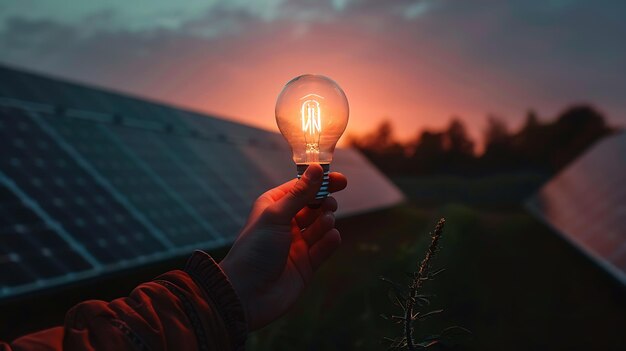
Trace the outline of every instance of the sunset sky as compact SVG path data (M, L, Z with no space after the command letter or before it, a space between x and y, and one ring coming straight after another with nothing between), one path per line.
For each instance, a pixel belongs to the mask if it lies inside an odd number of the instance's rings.
M294 0L188 0L100 1L0 0L0 62L6 64L147 97L211 113L276 131L273 114L275 99L284 84L293 77L305 73L318 73L334 78L344 89L350 102L351 116L348 133L358 133L371 129L385 117L393 120L401 137L408 139L424 128L442 127L454 114L465 118L473 136L480 136L488 113L506 118L512 128L520 125L527 110L534 107L542 117L552 117L570 103L590 102L606 113L614 125L626 125L626 1L526 0L494 1L438 0L407 1L353 0L314 1Z

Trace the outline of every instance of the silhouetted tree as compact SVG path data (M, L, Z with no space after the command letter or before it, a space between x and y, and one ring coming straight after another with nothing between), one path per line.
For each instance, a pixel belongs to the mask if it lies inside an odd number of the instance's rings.
M469 137L466 127L459 118L453 118L444 131L423 131L413 142L401 143L395 139L393 126L389 120L385 120L372 132L362 137L351 139L351 144L359 149L382 170L390 174L410 174L414 175L441 174L476 175L488 173L530 172L548 175L559 170L581 154L587 148L601 138L613 132L612 128L608 126L603 115L592 106L581 105L568 108L552 122L543 122L534 111L530 110L527 114L525 123L519 131L511 133L502 119L492 116L488 117L486 130L484 134L485 150L481 156L474 155L474 141Z
M447 130L445 132L445 140L444 147L449 153L472 157L473 155L474 147L474 143L468 135L465 125L458 117L454 117L450 123Z
M535 110L530 109L527 113L525 122L524 129L531 129L536 127L539 126L539 117Z
M519 133L513 136L513 140L515 151L523 161L520 165L528 168L551 173L557 172L577 157L592 144L603 137L612 133L613 129L608 126L603 115L591 106L583 105L570 107L560 114L553 123L540 123L531 113L527 117L526 123Z
M396 140L392 123L388 120L383 120L375 130L361 137L356 137L352 136L349 141L350 145L362 151L373 163L386 172L392 174L396 174L406 172L406 146Z
M413 174L430 174L435 172L441 168L445 157L446 151L444 148L444 132L439 132L423 131L418 137L414 143L412 155L411 155L407 166L410 173Z
M513 151L517 157L516 162L518 169L524 169L546 174L550 173L550 169L547 164L546 157L545 143L543 142L548 136L545 126L540 122L540 118L534 110L528 110L525 121L521 129L515 134L511 136L511 146Z
M487 126L484 133L484 138L485 148L482 157L480 157L479 168L482 172L492 172L497 169L504 170L511 170L517 165L518 157L513 148L512 141L512 136L504 120L495 116L491 115L487 117Z
M554 153L550 160L555 171L560 169L576 158L580 154L590 145L601 138L611 133L612 129L607 125L603 115L594 108L590 106L574 106L563 112L554 125L555 133L557 137L558 147L554 148Z
M498 117L490 114L487 118L487 126L485 130L484 136L486 148L485 150L488 150L490 146L497 146L509 143L510 134L506 123L502 119Z
M466 174L472 172L472 162L475 156L474 153L474 142L469 136L464 123L456 117L453 118L444 134L444 144L445 154L443 160L443 167L440 168L437 173L443 173Z

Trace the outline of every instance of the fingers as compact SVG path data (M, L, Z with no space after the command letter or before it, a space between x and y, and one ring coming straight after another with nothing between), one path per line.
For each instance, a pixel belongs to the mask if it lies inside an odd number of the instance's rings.
M330 179L329 190L331 193L340 191L346 188L347 184L347 178L342 174L337 172L333 172L329 174Z
M324 213L317 218L311 225L301 232L301 235L309 247L311 247L319 240L320 240L323 234L334 228L335 222L335 217L333 213L329 211Z
M341 242L341 237L339 231L336 229L332 229L325 233L309 250L309 256L311 264L313 270L317 270L325 260L327 260L336 250L340 246Z
M302 182L294 179L267 191L256 200L251 213L251 217L255 217L259 215L275 203L279 202L284 198L294 192L294 188L303 186ZM314 209L307 208L299 212L296 217L299 226L303 228L311 224L317 216L327 210L336 211L336 199L328 200L326 199L322 203L321 209ZM328 176L330 177L329 192L337 192L346 188L347 184L347 178L342 174L337 172L333 172ZM322 183L320 179L320 184L312 187L308 187L311 192L316 193ZM322 172L319 166L307 168L306 174L311 168L316 168ZM285 208L275 208L277 214ZM285 216L280 215L280 220L286 221ZM307 204L315 200L307 200ZM316 191L312 191L314 187Z
M300 211L295 217L295 219L299 227L299 228L303 229L311 225L322 213L329 212L335 212L338 207L337 201L332 197L328 197L323 199L318 209L313 209L307 206Z
M299 227L304 228L312 224L319 215L327 211L335 212L338 207L337 201L332 197L328 197L323 199L320 205L320 208L311 208L307 206L298 213L295 218ZM347 179L342 173L334 172L330 174L330 181L329 190L331 193L340 191L346 188L347 184Z
M293 179L265 192L261 197L265 197L276 201L284 196L296 183L298 179ZM329 191L331 193L340 191L346 188L347 184L347 178L342 174L338 172L331 172L329 175Z
M273 202L274 202L281 198L297 183L298 179L293 179L291 180L286 182L278 186L267 191L262 195L261 194L261 198L266 198Z
M313 201L322 183L323 170L321 166L317 164L311 164L306 170L300 179L288 189L284 195L266 209L265 213L273 220L280 222L290 223L292 219L300 210Z

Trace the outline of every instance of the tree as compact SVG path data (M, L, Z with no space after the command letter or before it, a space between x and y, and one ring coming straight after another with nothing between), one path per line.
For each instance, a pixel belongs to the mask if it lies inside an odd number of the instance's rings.
M434 173L441 169L442 162L445 156L444 141L444 133L442 132L423 131L415 140L412 154L408 161L409 172L413 174L429 174Z
M551 165L554 171L557 171L573 160L593 143L612 132L612 128L607 125L603 115L593 107L588 105L571 106L561 113L552 127L551 135L553 136L553 143L557 143L550 158Z
M517 155L513 147L513 139L504 120L495 116L491 115L487 117L487 127L484 133L485 150L483 154L480 158L480 170L483 172L492 172L498 170L505 170L510 171L516 168L518 159Z
M361 151L374 163L385 172L395 174L406 172L406 146L402 143L396 140L393 125L388 119L382 121L375 130L360 137L354 137L350 138L349 143L354 147Z
M486 147L483 155L477 157L474 153L475 142L470 138L465 125L459 118L453 118L444 131L423 131L411 143L403 143L396 140L392 123L385 119L375 130L359 138L351 138L351 144L361 150L371 161L388 174L410 174L414 175L439 174L473 175L491 173L528 172L539 173L547 176L559 170L577 157L596 141L613 132L612 128L608 126L604 117L597 109L588 105L578 105L567 108L552 122L542 122L536 113L531 110L527 113L525 124L518 132L510 132L505 122L500 118L493 116L488 117L484 138Z
M453 155L461 157L472 157L474 150L474 143L468 135L465 125L458 117L454 117L450 123L447 130L445 132L444 146L447 152Z
M438 173L442 173L466 175L474 172L474 162L475 158L474 151L474 142L469 136L464 123L459 119L455 117L451 121L448 127L444 132L444 145L445 153L442 162L442 166Z
M490 114L487 118L487 127L484 133L484 141L487 149L489 149L489 146L497 146L501 145L508 144L511 136L509 132L508 127L504 120L498 117Z

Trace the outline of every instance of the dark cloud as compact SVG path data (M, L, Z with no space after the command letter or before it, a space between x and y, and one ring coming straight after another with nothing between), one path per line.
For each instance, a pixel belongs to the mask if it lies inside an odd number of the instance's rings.
M626 68L626 45L620 45L626 35L626 24L623 20L623 15L626 11L626 1L595 1L447 1L445 6L438 6L416 23L416 31L433 35L441 45L473 64L486 66L503 77L507 77L516 82L522 82L526 89L535 89L552 96L558 89L560 94L568 94L574 98L588 97L594 99L601 93L613 104L620 104L626 87L626 80L616 79L616 73Z

